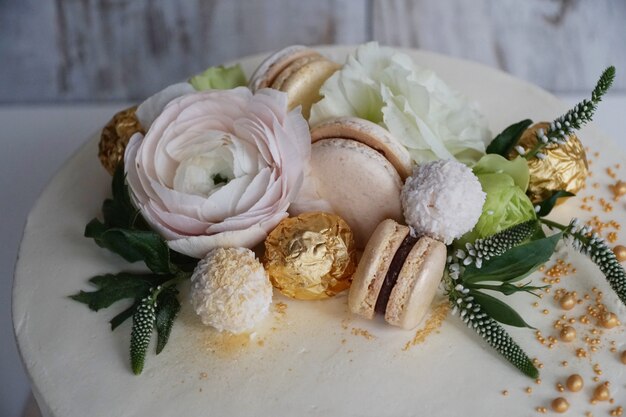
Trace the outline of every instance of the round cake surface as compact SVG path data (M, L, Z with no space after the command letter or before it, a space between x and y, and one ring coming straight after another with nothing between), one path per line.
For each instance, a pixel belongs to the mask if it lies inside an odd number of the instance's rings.
M174 327L167 347L157 357L151 344L143 374L135 376L130 369L128 350L131 324L127 322L111 333L108 321L125 307L120 304L96 314L67 296L89 288L89 277L114 271L142 270L141 265L130 265L82 236L85 224L99 214L102 201L110 195L110 176L97 162L98 146L95 137L70 159L45 190L28 218L17 264L13 293L13 321L19 349L44 417L173 416L380 416L531 416L560 396L568 399L570 415L607 415L619 405L626 405L625 368L618 357L626 347L623 326L602 332L596 353L582 340L555 343L552 349L538 342L535 329L506 328L526 352L540 363L541 383L528 379L495 352L456 316L450 315L422 342L422 334L385 325L383 318L369 321L348 313L346 293L327 300L310 302L287 299L276 292L269 316L251 335L225 336L203 326L193 312L184 287L181 294L182 312ZM418 51L405 50L418 64L432 69L451 86L478 102L494 133L521 119L550 120L564 113L567 107L545 91L485 66ZM555 209L550 218L566 223L573 215L587 221L597 214L602 220L626 224L623 203L614 203L614 210L590 213L580 208L585 197L612 201L608 185L626 177L626 163L622 152L591 125L578 134L593 160L591 177L586 190ZM603 302L625 323L626 312L595 265L571 249L562 247L547 266L560 258L577 270L556 284L581 295L603 293ZM585 313L583 305L565 312L549 293L541 299L521 295L506 300L546 337L558 335L552 324L564 314L577 317ZM590 399L596 384L610 380L614 405L606 401L591 406ZM586 386L580 393L558 392L554 387L573 374L581 374ZM341 63L352 47L319 47L319 52ZM248 77L264 56L240 59ZM539 283L545 274L541 271L531 276ZM592 335L580 327L579 339ZM601 366L602 375L594 373L594 364ZM609 167L617 179L605 176ZM426 329L436 321L426 318Z

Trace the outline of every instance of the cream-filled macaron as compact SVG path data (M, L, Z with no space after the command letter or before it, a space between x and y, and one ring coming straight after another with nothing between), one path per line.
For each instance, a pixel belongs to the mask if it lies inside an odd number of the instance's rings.
M428 237L414 237L410 235L408 227L388 218L378 225L366 247L353 278L348 300L350 311L369 319L373 318L376 313L383 314L387 323L407 329L415 328L424 318L433 299L444 272L446 257L446 248L443 243Z
M276 52L265 59L253 74L248 86L254 91L267 87L277 89L287 93L289 109L293 109L298 106L302 106L302 114L307 119L312 105L321 99L319 91L323 83L336 71L341 68L341 66L309 48L297 45L288 47Z
M310 171L306 177L302 191L290 209L291 214L297 214L308 211L330 211L342 217L350 226L354 234L357 247L363 249L377 225L384 219L393 219L399 222L403 222L400 196L404 178L411 172L412 164L407 151L382 127L363 119L350 117L325 121L311 129L312 145L311 154Z
M379 125L365 119L349 116L329 119L314 126L311 130L311 138L313 143L323 139L336 138L352 139L362 143L376 150L389 160L396 169L403 181L412 174L413 166L413 161L407 149L387 130Z

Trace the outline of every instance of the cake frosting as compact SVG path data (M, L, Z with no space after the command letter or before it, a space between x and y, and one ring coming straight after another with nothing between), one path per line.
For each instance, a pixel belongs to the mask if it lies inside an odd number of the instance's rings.
M415 334L386 326L381 320L367 321L348 314L345 295L317 302L298 302L275 294L274 307L253 333L229 337L201 326L188 303L183 303L181 318L174 326L167 349L147 363L143 374L137 377L128 371L127 353L130 322L122 325L113 335L107 331L112 314L87 313L84 307L66 297L85 285L85 278L129 265L104 252L81 235L84 224L95 215L109 192L110 176L94 162L98 142L93 138L70 160L51 182L29 216L16 270L13 298L13 318L18 345L44 417L214 415L390 416L409 415L451 416L468 415L495 416L533 416L537 407L548 407L557 395L554 386L576 372L588 381L594 376L593 363L603 364L601 381L610 380L615 404L589 405L589 393L567 394L571 412L605 415L626 397L622 383L626 370L615 353L606 348L613 340L618 353L626 348L623 327L607 331L602 340L606 346L587 358L576 358L576 344L562 344L551 350L537 342L534 330L509 329L525 350L541 364L541 385L525 377L495 353L458 319L449 315L438 332L430 335L425 343L404 349ZM411 51L411 58L435 71L452 86L480 102L495 132L514 118L562 113L563 105L546 92L493 70L433 54ZM604 292L604 301L623 321L626 312L593 264L572 251L563 249L556 255L572 263L581 279L566 278L568 289L584 295L595 287ZM536 308L528 298L511 300L513 307L525 313L534 326L548 333L554 319L562 313L551 297L544 297ZM591 126L584 130L594 149L604 149L602 159L594 161L597 168L612 167L624 160L621 152ZM576 203L568 203L555 210L554 217L564 221L581 213ZM321 51L339 61L350 49L338 47ZM241 61L248 75L259 62L258 57ZM611 193L605 187L587 192L610 200ZM626 222L626 214L617 210L611 215L618 222ZM502 109L501 102L511 103Z

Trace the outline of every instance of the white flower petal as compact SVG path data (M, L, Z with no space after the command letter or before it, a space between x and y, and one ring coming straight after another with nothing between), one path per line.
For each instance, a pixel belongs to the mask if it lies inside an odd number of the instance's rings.
M185 94L195 92L194 88L187 82L175 84L169 86L157 93L147 99L139 105L136 111L136 116L143 128L146 130L150 128L153 122L170 101Z

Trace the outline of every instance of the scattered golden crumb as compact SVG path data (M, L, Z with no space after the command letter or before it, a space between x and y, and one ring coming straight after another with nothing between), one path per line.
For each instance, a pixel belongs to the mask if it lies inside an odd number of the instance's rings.
M376 336L372 335L370 332L365 329L357 328L352 328L351 332L352 334L357 336L361 336L367 339L368 340L372 340L376 338Z
M205 372L201 372L199 376L199 379L206 379L208 376L209 375Z
M288 306L286 303L282 302L279 302L274 305L274 307L275 311L280 314L282 315L286 314L286 311Z
M424 326L418 329L412 339L405 344L403 350L406 351L411 347L424 342L430 334L440 328L443 322L447 316L449 311L449 303L444 301L435 306L432 310Z

